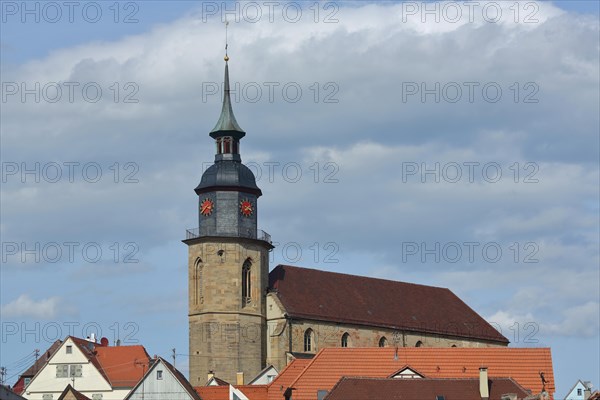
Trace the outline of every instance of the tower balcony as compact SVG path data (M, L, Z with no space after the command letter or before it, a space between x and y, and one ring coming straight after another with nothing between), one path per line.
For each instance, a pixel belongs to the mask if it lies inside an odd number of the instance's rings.
M264 231L259 229L250 229L238 227L232 227L228 229L221 229L217 231L212 227L200 227L186 230L186 240L195 239L203 237L233 237L246 238L264 241L272 245L271 235Z

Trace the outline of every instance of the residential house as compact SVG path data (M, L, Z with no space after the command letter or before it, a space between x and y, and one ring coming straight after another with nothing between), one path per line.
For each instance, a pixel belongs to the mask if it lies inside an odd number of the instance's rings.
M149 365L149 357L143 346L108 346L107 340L97 344L94 340L86 340L68 336L41 369L35 375L27 387L23 396L30 400L50 400L58 398L69 384L78 391L93 400L122 400L137 383L148 369Z
M569 391L564 400L587 400L591 397L592 393L592 387L591 382L585 382L578 380L575 384Z
M201 398L183 375L171 364L161 357L156 357L148 370L142 378L125 398L125 400L201 400Z

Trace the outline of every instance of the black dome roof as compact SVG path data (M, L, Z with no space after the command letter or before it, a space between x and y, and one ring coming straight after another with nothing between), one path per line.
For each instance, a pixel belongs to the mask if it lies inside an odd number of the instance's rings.
M196 193L199 194L216 190L237 190L252 193L258 196L262 195L261 191L256 184L255 176L251 170L240 162L231 160L222 160L215 163L203 173L200 184L195 189Z

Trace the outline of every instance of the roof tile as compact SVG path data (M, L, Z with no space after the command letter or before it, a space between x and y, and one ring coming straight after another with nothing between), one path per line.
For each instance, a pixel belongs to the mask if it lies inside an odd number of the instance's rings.
M325 348L318 353L289 386L295 388L293 396L294 400L317 399L317 390L330 390L344 376L385 378L407 365L423 374L427 378L479 378L479 367L488 366L488 377L493 378L512 378L525 388L537 393L542 392L542 383L539 374L540 370L545 373L547 391L552 394L555 390L551 353L549 348L397 348ZM270 388L269 399L283 399L278 396L272 397Z
M327 396L325 400L408 400L433 399L441 395L447 400L481 400L478 378L464 379L405 379L355 378L342 378ZM510 378L494 378L489 380L489 400L500 400L503 394L514 393L521 399L525 398L528 394L523 388Z

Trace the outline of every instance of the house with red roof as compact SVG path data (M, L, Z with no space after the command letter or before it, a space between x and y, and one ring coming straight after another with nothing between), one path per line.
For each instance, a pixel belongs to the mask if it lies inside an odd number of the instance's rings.
M386 348L324 348L311 360L295 360L268 386L268 400L316 400L324 398L344 377L360 377L384 379L413 380L449 379L476 380L481 378L481 368L485 367L489 378L493 381L502 382L509 378L529 393L534 394L545 392L552 398L555 388L552 360L550 348L510 348L506 347L488 348ZM544 383L541 378L540 373L544 373Z
M150 358L143 346L108 346L107 342L98 343L94 340L89 340L68 336L31 380L23 395L27 399L35 400L58 399L66 388L70 385L83 395L95 400L122 400L138 382L149 368Z

